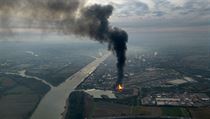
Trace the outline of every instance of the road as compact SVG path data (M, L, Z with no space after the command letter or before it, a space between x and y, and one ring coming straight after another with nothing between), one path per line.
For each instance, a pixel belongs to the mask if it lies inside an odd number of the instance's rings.
M109 53L100 58L98 58L89 64L87 65L70 77L64 82L58 86L56 87L51 88L51 89L42 99L36 109L32 115L30 119L61 119L62 117L61 113L65 111L64 107L66 103L66 100L71 92L82 82L83 82L85 78L89 76L92 72L94 72L99 65L110 56L111 53Z

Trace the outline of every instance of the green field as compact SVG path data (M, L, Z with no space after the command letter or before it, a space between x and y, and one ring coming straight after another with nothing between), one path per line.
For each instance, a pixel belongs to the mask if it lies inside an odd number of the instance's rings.
M162 110L162 116L168 116L183 117L190 117L190 114L186 108L178 107L163 107L161 108Z
M1 74L0 79L0 118L3 119L28 119L31 114L36 107L40 100L47 92L47 91L51 88L41 82L34 79L26 78L20 76L14 75L9 75Z

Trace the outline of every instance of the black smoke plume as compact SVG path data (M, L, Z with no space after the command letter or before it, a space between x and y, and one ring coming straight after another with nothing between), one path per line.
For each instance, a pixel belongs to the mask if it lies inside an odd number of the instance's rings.
M117 84L115 85L122 84L122 82L124 75L124 69L126 58L126 52L127 48L126 44L128 40L128 36L126 32L117 28L115 28L110 31L110 37L111 41L110 45L110 49L113 50L117 57L117 63L118 75L118 79L116 83Z
M109 50L113 51L113 52L117 57L118 79L117 83L122 83L124 71L124 67L126 58L126 49L127 49L126 45L128 38L127 32L119 28L113 27L109 24L108 18L112 15L113 10L113 6L109 5L104 5L104 6L96 4L90 6L86 5L86 0L0 0L0 28L1 28L0 32L6 30L12 34L12 28L38 28L44 30L48 29L53 30L67 34L74 34L80 36L87 36L94 40L98 41L102 43L105 42L109 44Z

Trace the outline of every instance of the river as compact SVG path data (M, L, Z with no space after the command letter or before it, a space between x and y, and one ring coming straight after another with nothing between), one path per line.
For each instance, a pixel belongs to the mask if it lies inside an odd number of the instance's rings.
M85 78L89 76L92 72L94 72L99 65L110 56L111 53L109 53L99 58L98 58L84 67L82 69L71 76L64 82L58 86L56 87L52 87L50 91L43 97L36 109L32 115L30 119L61 119L62 117L62 115L61 115L64 111L66 109L64 109L66 102L67 99L69 95L80 83L84 81Z
M45 84L49 86L51 88L55 87L46 81L42 79L35 76L26 75L25 71L26 73L26 70L22 70L17 73L15 73L7 72L3 74L12 75L18 75L22 77L35 79L36 80L40 81Z

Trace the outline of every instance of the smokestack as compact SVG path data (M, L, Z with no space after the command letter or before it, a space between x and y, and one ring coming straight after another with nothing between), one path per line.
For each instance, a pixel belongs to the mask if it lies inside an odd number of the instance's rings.
M127 50L126 44L128 40L128 36L126 32L119 28L110 26L108 19L112 14L113 6L109 5L104 5L104 6L96 4L95 5L85 6L86 0L0 0L0 17L12 22L12 19L19 19L19 23L22 20L24 24L28 23L28 26L32 27L35 26L36 28L38 23L38 28L45 30L49 28L65 34L74 34L80 36L87 36L94 40L95 40L101 43L105 42L108 43L108 49L112 51L116 55L117 59L117 64L118 75L117 84L122 84L123 77L124 73L124 69L126 57L126 48ZM3 23L0 18L0 26L4 26L4 28L11 29L13 28L9 25L13 23L4 22Z

